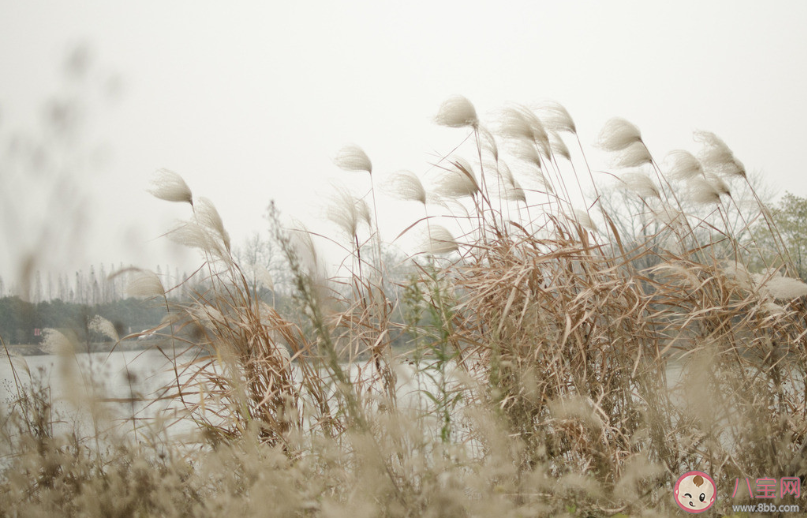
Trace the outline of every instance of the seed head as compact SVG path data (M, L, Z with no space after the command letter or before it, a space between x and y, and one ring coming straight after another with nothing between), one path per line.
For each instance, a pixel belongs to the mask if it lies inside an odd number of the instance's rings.
M766 279L757 276L757 280L761 280L761 290L771 295L774 299L785 300L790 300L807 295L807 284L798 279L782 276L778 273Z
M499 152L497 143L492 133L486 127L479 125L478 130L480 135L483 148L489 151L494 158L497 163L499 159Z
M626 173L621 176L621 180L627 188L642 198L660 198L660 192L658 188L646 174L635 172L633 173Z
M97 315L90 321L89 325L90 329L107 337L116 342L119 342L119 337L114 325L108 320L98 315Z
M129 295L135 297L164 297L165 290L160 279L155 273L149 270L135 270L132 275L128 283L126 290Z
M180 175L167 169L159 169L152 180L152 187L148 192L159 199L172 202L186 202L193 206L193 199L191 190Z
M672 150L665 158L665 164L667 164L666 173L671 177L678 180L687 180L704 175L703 168L699 160L689 152L684 150Z
M698 204L716 204L720 202L720 192L713 183L705 178L695 177L688 181L689 192L689 196L692 201Z
M597 232L597 226L591 218L588 212L579 209L575 209L574 212L576 220L586 229L593 232Z
M516 201L526 203L526 193L517 181L513 178L511 182L508 183L511 185L505 185L503 192L504 198L509 201Z
M195 214L196 219L199 224L209 229L220 238L227 251L230 251L230 237L217 210L211 201L206 198L200 198Z
M429 233L429 239L427 245L427 250L433 254L447 254L458 250L458 244L450 232L444 227L440 225L434 224L430 226Z
M731 150L725 143L725 142L712 132L704 131L696 131L694 135L695 140L703 144L703 148L700 154L701 161L706 169L718 174L729 176L747 177L744 165L736 158Z
M550 149L547 132L539 119L529 108L520 105L508 106L503 110L500 123L500 133L507 138L527 140L537 145L544 157L548 158Z
M476 111L472 103L465 97L458 95L448 99L442 103L438 112L434 119L437 124L445 126L458 128L461 127L478 127L479 123Z
M53 354L64 355L71 355L75 353L75 347L72 341L67 338L64 334L54 329L47 328L43 330L44 337L42 343L42 347L43 351Z
M359 212L358 207L358 200L349 192L344 188L337 188L333 197L332 202L328 210L328 218L339 226L347 235L352 240L357 234L359 221L362 217Z
M707 180L714 188L720 195L725 195L731 198L731 193L730 188L726 182L721 178L715 175L708 175Z
M393 174L389 181L389 190L392 194L405 200L416 201L424 205L426 204L426 191L421 181L413 172L403 170Z
M573 120L566 109L559 103L552 101L547 101L539 105L536 111L538 116L546 128L556 132L563 132L576 133L576 128Z
M652 158L644 144L641 142L635 142L623 150L622 150L614 154L612 161L614 167L621 168L632 168L641 166L652 162Z
M568 160L571 160L571 155L569 150L565 143L556 131L550 131L548 134L549 138L549 142L550 148L555 155L559 155Z
M474 175L472 167L468 161L460 157L455 157L451 163L452 167L444 173L438 182L436 190L439 195L449 198L458 198L475 196L479 191L479 186Z
M638 142L642 142L641 133L637 127L623 118L616 117L607 121L600 133L599 138L599 146L603 149L609 151L621 151Z
M369 158L362 148L354 144L350 144L343 147L338 153L334 160L337 166L348 171L365 171L372 175L372 164Z

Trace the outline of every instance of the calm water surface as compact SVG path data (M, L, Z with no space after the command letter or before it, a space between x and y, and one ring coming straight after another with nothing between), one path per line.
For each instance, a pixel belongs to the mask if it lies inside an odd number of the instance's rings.
M63 357L52 355L17 357L13 360L16 372L26 386L30 384L28 371L34 379L41 379L49 388L57 425L67 431L78 428L90 437L95 424L86 408L76 402L87 401L80 395L94 395L100 402L98 408L108 418L103 420L107 428L117 426L125 433L131 433L133 429L132 415L136 426L144 426L160 415L168 423L175 422L182 413L181 404L172 400L154 401L167 387L176 384L172 363L158 350L79 354L74 357ZM399 404L417 404L418 380L413 377L414 368L400 363L397 368ZM1 359L0 364L0 401L8 404L16 397L17 391L12 368L7 359ZM192 434L197 427L189 420L179 420L164 433L174 436ZM680 378L681 366L671 365L667 370L668 384L672 385ZM434 388L432 382L425 376L421 376L420 388ZM350 368L352 377L357 374L357 368Z

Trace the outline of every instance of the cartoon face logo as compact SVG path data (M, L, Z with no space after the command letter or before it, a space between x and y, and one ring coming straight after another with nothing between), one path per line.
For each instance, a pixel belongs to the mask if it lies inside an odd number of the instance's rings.
M705 473L698 471L690 471L679 477L676 483L674 491L676 503L684 510L691 513L701 513L711 508L715 501L716 491L716 486L712 478Z

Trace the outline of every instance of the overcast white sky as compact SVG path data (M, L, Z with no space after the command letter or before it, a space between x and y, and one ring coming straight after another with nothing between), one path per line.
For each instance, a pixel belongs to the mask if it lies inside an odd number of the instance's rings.
M268 226L263 217L268 201L276 199L282 211L316 225L331 179L342 178L360 189L362 179L337 170L331 160L342 143L356 142L367 151L379 175L404 168L423 173L436 152L448 152L466 133L437 127L430 121L442 101L453 93L468 96L483 117L509 101L524 103L553 99L565 105L576 121L584 146L590 150L604 121L618 115L635 123L658 159L673 148L695 149L690 132L702 128L720 134L750 171L761 171L776 190L807 196L802 152L807 138L807 2L691 1L483 2L204 2L0 1L0 189L2 245L0 275L8 276L17 258L41 239L46 224L51 231L44 240L52 247L41 267L71 269L102 261L153 267L170 261L157 237L188 210L152 199L145 191L153 171L164 166L183 175L195 194L213 199L235 241ZM59 148L54 164L70 162L68 183L56 185L51 172L37 173L9 155L15 137L42 138L42 106L54 94L81 96L88 107L87 125L72 148ZM70 46L82 42L91 45L93 76L81 87L65 81L61 66ZM115 71L123 78L120 100L111 104L100 94L102 81ZM401 205L383 201L382 229L404 227L409 221L394 221ZM86 217L78 223L70 217L78 206Z

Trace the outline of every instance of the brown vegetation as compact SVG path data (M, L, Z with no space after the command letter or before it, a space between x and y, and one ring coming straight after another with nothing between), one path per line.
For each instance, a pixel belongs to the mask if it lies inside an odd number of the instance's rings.
M427 252L411 256L412 275L405 283L392 276L383 261L375 214L364 201L342 191L331 218L346 232L352 270L348 277L323 279L307 234L284 229L271 207L272 231L292 273L297 311L283 315L261 299L231 251L229 237L213 204L194 197L183 179L163 171L152 193L161 199L188 203L194 216L170 237L202 251L201 288L189 302L169 304L159 280L145 273L134 287L142 294L162 298L170 313L158 330L176 359L176 382L169 390L204 433L194 445L158 441L159 429L107 451L48 431L47 397L38 392L23 393L4 415L8 466L0 493L9 512L97 515L218 515L234 513L286 516L609 516L617 514L677 513L671 490L678 476L692 469L708 472L718 485L718 511L729 513L734 478L804 476L807 382L805 284L795 278L791 261L765 206L742 207L731 198L733 187L747 185L745 169L719 137L701 132L701 156L673 152L666 176L633 125L619 118L609 122L601 135L600 147L614 154L622 185L637 202L638 212L608 209L601 197L609 188L595 184L596 198L587 210L575 207L573 190L582 191L578 168L591 178L570 116L554 103L536 111L520 106L506 108L494 129L485 127L468 101L457 97L442 106L436 121L469 132L475 144L469 161L452 155L439 161L432 191L410 172L394 180L405 199L454 207L459 238L427 217L418 224L428 236ZM342 168L368 173L374 208L376 174L363 150L351 145L336 158ZM401 365L411 363L421 394L413 398L402 392ZM395 357L389 344L402 332L412 343L406 358ZM762 252L755 236L761 224L777 253ZM646 222L635 236L620 232L625 217ZM523 190L510 168L536 186ZM565 141L578 144L580 153L571 153ZM763 262L764 270L750 271L748 265Z

